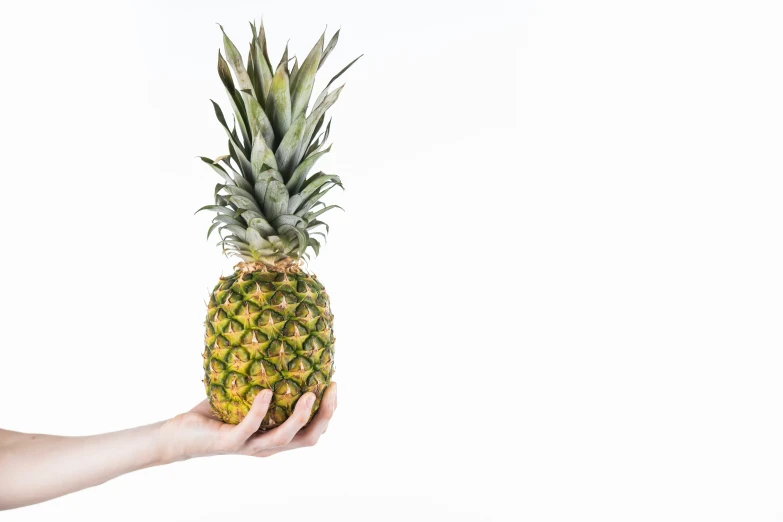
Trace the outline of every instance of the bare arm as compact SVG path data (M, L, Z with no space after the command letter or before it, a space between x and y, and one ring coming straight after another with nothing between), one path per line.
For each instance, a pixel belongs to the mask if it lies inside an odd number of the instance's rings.
M39 502L102 483L115 477L135 470L164 463L160 445L160 432L163 422L112 433L82 437L65 437L0 431L0 508L6 509Z
M220 454L241 454L265 457L279 452L315 444L325 430L336 406L336 389L334 384L328 389L314 420L304 429L312 407L314 395L307 393L298 401L293 415L283 424L274 430L262 433L257 431L270 403L271 393L259 393L247 417L237 426L225 424L213 418L206 400L189 412L159 423L106 434L81 437L65 437L22 433L0 430L0 509L9 509L40 502L103 483L118 476L140 469L196 457Z

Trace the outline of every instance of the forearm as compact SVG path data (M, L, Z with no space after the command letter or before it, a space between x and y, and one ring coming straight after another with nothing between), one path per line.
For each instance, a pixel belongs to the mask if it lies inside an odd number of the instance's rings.
M81 437L65 437L7 432L1 433L4 442L0 447L0 509L9 509L39 502L103 483L120 475L173 460L160 433L160 427L163 423L149 425L111 433Z

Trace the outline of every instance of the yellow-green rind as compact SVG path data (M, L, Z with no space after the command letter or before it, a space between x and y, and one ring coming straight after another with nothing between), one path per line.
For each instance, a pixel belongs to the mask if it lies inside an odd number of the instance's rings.
M318 409L322 395L332 379L334 350L333 317L324 287L314 275L303 272L288 273L260 270L244 273L240 271L221 279L212 292L208 305L204 354L205 388L215 415L224 422L237 424L245 417L257 393L266 388L273 390L274 394L269 410L261 425L261 429L270 429L282 423L290 416L299 397L308 391L317 395L313 413Z

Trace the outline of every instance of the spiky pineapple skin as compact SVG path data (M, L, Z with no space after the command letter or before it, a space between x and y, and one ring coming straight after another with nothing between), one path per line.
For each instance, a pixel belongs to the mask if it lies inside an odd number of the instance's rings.
M213 411L218 418L227 423L237 424L245 417L256 395L263 389L273 389L274 396L260 429L271 429L285 421L292 413L297 400L306 392L313 392L316 396L313 414L317 409L333 374L334 343L333 320L328 295L315 275L300 271L291 273L263 270L248 272L238 270L230 276L221 278L210 296L207 313L204 357L205 387Z

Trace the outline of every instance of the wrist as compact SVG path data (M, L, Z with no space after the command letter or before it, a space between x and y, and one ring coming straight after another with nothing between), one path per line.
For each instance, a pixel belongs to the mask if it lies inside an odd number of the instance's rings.
M176 417L156 424L157 457L159 464L163 465L185 460L195 456L188 454L180 437L177 436L176 421Z
M160 457L163 463L171 463L216 454L212 451L214 435L210 430L205 431L201 425L201 416L191 413L183 413L161 423L159 429L160 451Z

